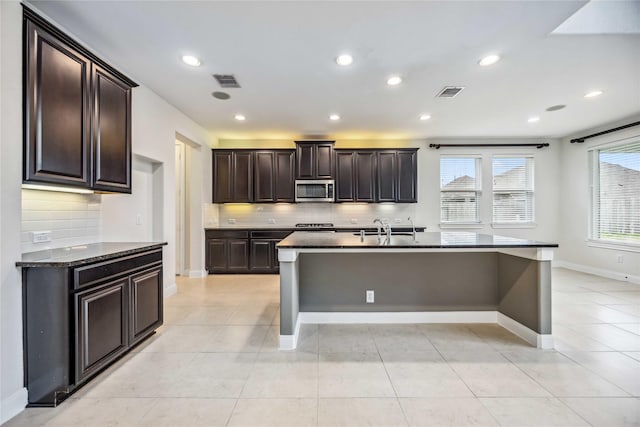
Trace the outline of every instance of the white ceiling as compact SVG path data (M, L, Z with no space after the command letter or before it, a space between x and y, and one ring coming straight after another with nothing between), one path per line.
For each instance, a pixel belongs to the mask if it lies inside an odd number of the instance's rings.
M311 2L167 2L113 2L31 1L33 5L59 23L138 82L143 83L221 139L246 138L295 138L310 134L341 138L375 138L485 136L562 136L640 112L640 34L550 34L586 3L583 1L481 1L403 2L399 1ZM232 99L220 102L210 95L220 89L212 77L213 73L234 73L243 88L226 90ZM434 98L444 85L461 85L467 88L453 100ZM488 53L499 53L504 59L492 67L479 67L476 62ZM202 66L193 70L179 61L183 53L192 53L202 59ZM341 52L351 52L356 62L349 68L338 67L333 60ZM395 72L403 76L405 82L398 87L387 87L386 78ZM594 99L583 99L584 92L595 89L604 90L604 95ZM566 103L566 109L546 113L546 107ZM417 119L421 113L430 113L433 119L423 122ZM238 123L232 116L242 112L248 120ZM339 113L343 120L330 122L328 114ZM527 123L530 116L541 116L538 124Z

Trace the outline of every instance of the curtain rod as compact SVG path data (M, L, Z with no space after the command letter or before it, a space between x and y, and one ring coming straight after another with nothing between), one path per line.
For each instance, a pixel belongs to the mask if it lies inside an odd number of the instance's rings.
M585 140L591 138L603 135L621 130L631 127L635 126L640 125L640 121L635 122L624 125L614 128L582 137L571 139L569 143L584 143Z
M432 148L439 149L442 147L535 147L538 149L549 146L549 143L526 143L522 144L430 144L429 147Z

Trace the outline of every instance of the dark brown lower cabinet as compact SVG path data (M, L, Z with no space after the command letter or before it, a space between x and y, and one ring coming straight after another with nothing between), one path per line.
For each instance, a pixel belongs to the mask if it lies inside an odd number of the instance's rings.
M143 339L151 335L163 322L162 249L153 249L147 251L74 267L23 267L23 299L25 382L28 392L28 406L55 406L73 392Z
M293 231L291 230L206 230L206 267L209 273L279 273L279 266L276 244Z

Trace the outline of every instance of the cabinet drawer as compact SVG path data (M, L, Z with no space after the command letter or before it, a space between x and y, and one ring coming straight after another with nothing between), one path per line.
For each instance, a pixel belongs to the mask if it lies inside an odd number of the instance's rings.
M267 231L251 231L251 239L283 239L287 236L292 233L292 231L284 230L271 230Z
M162 249L146 252L87 266L77 268L73 269L74 289L80 289L91 285L97 282L119 275L132 272L141 268L147 267L152 264L161 264L162 260Z
M226 238L237 239L245 239L249 237L249 232L241 230L207 230L205 235L207 239L222 239Z

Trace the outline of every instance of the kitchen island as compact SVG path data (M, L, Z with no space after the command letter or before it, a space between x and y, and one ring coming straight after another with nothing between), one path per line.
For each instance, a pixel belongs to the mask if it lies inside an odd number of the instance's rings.
M465 232L418 232L414 237L409 233L384 237L341 232L295 232L277 244L280 267L280 350L296 348L300 323L497 323L539 348L551 348L551 262L556 244L499 236ZM374 302L366 302L367 291L374 291Z

